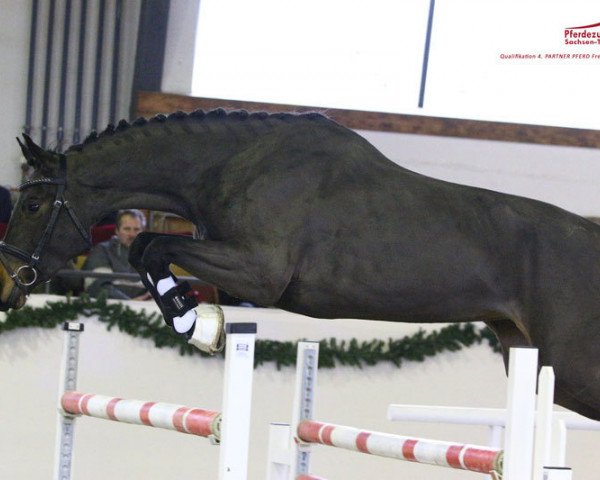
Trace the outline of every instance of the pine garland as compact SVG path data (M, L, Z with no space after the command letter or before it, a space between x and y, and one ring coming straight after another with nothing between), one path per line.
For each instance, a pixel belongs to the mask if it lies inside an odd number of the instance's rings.
M332 338L320 340L319 368L334 368L337 364L357 367L370 366L383 362L389 362L399 368L405 361L423 362L427 358L445 351L456 351L485 341L496 352L500 351L499 344L493 332L487 328L478 328L471 322L451 325L430 333L420 330L415 334L398 339L362 341L355 339L349 341ZM17 329L35 327L52 329L66 321L75 321L79 316L89 317L96 316L100 322L104 323L109 331L116 326L120 331L135 337L152 340L157 348L176 348L182 356L193 355L208 356L189 344L182 337L175 334L165 326L161 315L154 313L148 314L143 311L135 311L123 303L107 303L106 298L92 299L86 296L75 298L69 298L65 301L51 302L40 308L25 307L19 310L11 310L5 316L4 321L0 321L0 334ZM287 341L257 340L255 348L255 366L273 362L278 369L294 365L296 358L296 342Z

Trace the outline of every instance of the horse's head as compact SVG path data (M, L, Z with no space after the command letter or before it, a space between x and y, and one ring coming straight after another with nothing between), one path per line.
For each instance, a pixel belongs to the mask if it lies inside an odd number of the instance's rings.
M5 240L0 243L0 311L23 306L27 295L39 284L48 280L72 257L89 246L89 237L87 229L80 222L68 200L66 159L64 155L45 150L36 145L28 136L24 135L25 143L18 141L28 164L34 168L34 172L30 180L21 185L19 198L13 210Z

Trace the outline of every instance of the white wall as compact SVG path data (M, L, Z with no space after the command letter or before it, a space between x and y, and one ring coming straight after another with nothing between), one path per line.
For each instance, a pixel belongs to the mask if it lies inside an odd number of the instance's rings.
M600 186L597 181L600 174L600 149L554 146L441 137L361 131L360 133L392 160L405 167L423 174L455 182L528 197L548 202L578 214L588 216L598 216L600 212Z
M359 368L341 367L319 370L315 415L317 419L379 431L484 445L488 439L487 427L472 427L391 423L386 420L387 405L393 403L488 407L504 407L506 392L506 380L500 356L482 345L454 353L444 353L422 363L407 362L400 369L389 365ZM14 331L0 336L0 376L3 392L0 396L0 479L23 479L51 478L53 461L57 397L63 333L58 329L33 329ZM152 401L161 401L220 410L224 363L216 358L181 357L172 349L157 350L149 341L133 338L114 329L110 332L95 319L85 319L85 330L81 338L78 391ZM139 478L147 479L216 478L218 449L200 437L82 417L75 426L74 479ZM334 336L343 339L398 338L415 332L419 325L349 320L317 320L272 310L225 308L227 321L254 321L258 323L258 338L279 340L320 339ZM278 370L270 364L255 369L249 480L265 479L268 425L271 421L290 422L294 380L294 368ZM379 458L315 446L312 472L333 479L361 480L377 473L377 478L407 478L419 480L485 479L482 475ZM598 432L569 433L568 463L575 469L574 479L596 479L597 464L593 449L600 437ZM40 306L47 298L43 296L32 296L29 303ZM135 307L155 308L148 303L130 302Z
M191 91L197 20L200 7L200 0L171 0L167 36L167 42L165 50L165 58L163 68L162 91L185 95L189 95Z
M0 0L0 63L1 67L0 82L0 103L2 107L2 113L0 117L0 178L0 185L16 185L20 178L20 150L15 139L20 133L25 122L25 108L27 81L28 49L30 25L31 6L29 1Z

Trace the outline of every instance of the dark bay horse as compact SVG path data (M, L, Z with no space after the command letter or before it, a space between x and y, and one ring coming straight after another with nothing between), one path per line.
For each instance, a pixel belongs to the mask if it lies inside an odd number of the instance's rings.
M506 352L510 346L532 345L539 349L540 363L555 367L557 403L600 421L600 226L546 203L428 178L392 163L360 136L319 114L254 114L217 110L156 117L150 121L123 122L70 148L64 155L40 149L27 136L22 149L36 176L24 186L0 251L0 309L20 308L33 286L50 278L68 260L87 248L87 230L107 213L122 208L142 208L175 213L197 224L202 238L141 235L132 260L139 271L160 279L170 262L238 297L319 318L352 318L412 322L454 322L483 320L496 332Z

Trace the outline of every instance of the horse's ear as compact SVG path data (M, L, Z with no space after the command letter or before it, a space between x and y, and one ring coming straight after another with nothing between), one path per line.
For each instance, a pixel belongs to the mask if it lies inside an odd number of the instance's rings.
M28 165L33 166L35 167L34 162L35 164L35 159L27 146L21 142L20 138L17 137L16 139L26 160L27 160ZM25 133L23 137L26 137Z
M26 133L22 135L26 143L24 145L18 137L17 140L24 156L27 161L28 165L32 166L35 170L39 170L44 175L49 176L51 172L55 170L57 162L55 156L51 153L38 146Z

